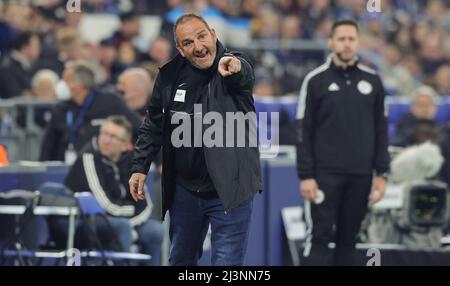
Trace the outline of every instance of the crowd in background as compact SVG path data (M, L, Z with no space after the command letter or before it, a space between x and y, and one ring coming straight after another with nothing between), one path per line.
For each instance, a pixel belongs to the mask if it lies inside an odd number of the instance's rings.
M397 137L391 141L404 147L406 138L401 128L416 126L417 119L434 121L436 98L450 95L450 0L381 0L380 12L368 11L366 0L170 0L147 1L127 0L81 0L81 13L68 13L65 0L19 1L2 0L0 6L0 99L13 98L23 95L30 95L47 100L58 99L69 99L71 93L62 82L65 66L68 62L81 60L90 63L95 72L95 84L101 90L120 95L128 106L143 118L146 105L151 95L158 69L176 55L172 29L175 19L186 12L194 12L210 19L218 19L228 27L249 31L252 43L238 49L246 51L252 58L255 68L256 80L254 91L255 96L276 96L297 95L304 75L322 63L327 54L327 40L332 23L335 19L350 18L357 20L360 26L361 44L360 60L377 70L381 76L388 96L404 96L412 98L421 93L431 96L432 100L414 100L419 107L398 124ZM80 21L84 15L98 15L102 13L114 15L120 20L119 28L97 42L88 41L80 35ZM161 24L159 33L144 44L136 40L148 26L140 26L140 19L145 16L159 17ZM34 116L38 126L45 129L51 117L50 109L42 107ZM26 120L19 114L16 119L21 126ZM416 112L419 108L432 110L427 112ZM0 126L0 135L5 133L5 128Z
M1 139L8 138L11 125L14 130L29 124L21 108L12 118L2 103L15 98L39 99L50 102L60 102L55 106L40 105L35 108L33 123L41 134L40 149L31 143L31 148L43 150L27 159L67 161L67 151L83 152L85 143L92 143L101 123L97 122L113 115L124 115L136 132L140 122L144 118L158 70L177 53L174 42L172 28L177 18L185 12L194 12L208 19L218 19L228 28L250 32L250 44L234 48L248 52L254 65L256 78L254 93L257 97L297 95L305 74L322 64L327 54L327 41L333 21L344 18L352 18L360 24L361 60L379 72L389 97L409 97L412 103L410 111L398 123L391 143L397 146L406 147L428 141L439 144L445 161L440 178L450 184L450 125L444 123L439 129L436 120L436 100L450 95L450 0L381 0L381 12L368 12L366 0L122 0L81 0L81 13L67 11L67 0L0 0L0 166L7 165L6 150L18 147ZM79 33L82 16L102 14L116 15L120 23L117 29L97 42L88 41ZM160 32L148 41L137 41L143 30L153 28L140 25L142 16L158 17L161 23ZM295 144L295 129L288 120L280 118L280 143ZM120 138L107 134L108 142L121 143ZM79 122L70 116L81 114L86 107L87 111ZM89 99L94 92L97 97L92 103Z
M187 11L195 12L207 17L215 17L250 31L253 41L275 41L277 49L270 45L259 45L257 49L252 48L251 53L255 60L258 81L254 91L256 95L271 95L276 96L297 93L303 76L321 61L331 25L335 19L354 18L361 26L361 58L380 71L389 95L401 95L410 96L417 87L423 84L431 85L441 95L450 95L450 36L450 9L448 0L409 1L403 0L382 0L380 13L368 11L366 0L186 0L135 1L129 0L81 0L81 13L66 13L66 1L58 0L32 1L3 1L0 19L0 51L3 58L11 51L15 35L20 32L31 31L38 33L41 40L41 53L33 68L34 75L40 68L49 68L61 76L62 66L53 63L59 60L63 62L77 58L85 58L100 63L105 73L104 81L115 84L119 72L130 66L140 65L144 61L152 62L159 66L168 61L175 52L171 27L178 16ZM77 32L80 19L84 13L108 13L117 15L121 20L121 29L99 43L82 42ZM137 47L132 39L140 34L139 15L151 15L161 17L162 23L160 37L153 38L147 47ZM299 40L312 40L318 47L309 50L294 43ZM2 93L2 98L12 95Z

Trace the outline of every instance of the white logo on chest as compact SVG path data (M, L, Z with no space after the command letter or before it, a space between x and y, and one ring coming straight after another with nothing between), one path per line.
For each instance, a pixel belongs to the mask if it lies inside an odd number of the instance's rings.
M334 82L328 87L328 91L338 91L340 90L339 86L335 83Z
M368 81L362 80L357 84L357 87L360 93L367 95L371 93L373 91L373 87L372 86Z
M185 102L185 100L186 90L177 89L176 92L174 99L174 101L179 102Z

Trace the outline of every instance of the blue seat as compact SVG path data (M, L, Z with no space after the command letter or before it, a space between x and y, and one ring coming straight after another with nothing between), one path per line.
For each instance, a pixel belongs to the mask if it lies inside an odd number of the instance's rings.
M146 254L125 252L105 251L100 252L96 251L85 251L81 253L82 258L99 258L111 260L116 260L139 261L149 261L151 258L151 256ZM107 212L102 208L94 196L89 192L79 192L74 194L76 199L77 199L81 213L88 216L106 216Z
M390 104L388 100L388 123L393 124L395 125L404 115L410 111L410 103L409 101L405 101L391 102Z
M270 112L277 112L279 113L284 112L288 114L289 120L291 122L295 122L297 110L297 106L298 96L290 96L286 97L265 97L261 98L255 97L255 105L258 121L260 112L268 112L268 128L270 128L271 122ZM394 138L396 133L396 125L403 116L411 110L411 98L404 98L386 97L386 104L388 111L388 133L390 139ZM435 119L438 124L442 124L450 122L450 97L442 97L437 99L436 103L437 107L437 111Z
M77 199L80 209L81 212L86 215L92 215L90 216L99 215L106 215L107 213L100 205L93 195L89 192L77 192L79 193L75 193L75 198Z

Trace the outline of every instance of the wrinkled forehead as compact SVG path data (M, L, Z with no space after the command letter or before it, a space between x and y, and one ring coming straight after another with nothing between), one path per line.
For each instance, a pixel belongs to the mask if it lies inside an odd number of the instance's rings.
M194 18L192 18L184 21L177 26L176 33L177 38L181 41L188 38L192 37L203 31L209 31L207 27L203 22L198 19Z

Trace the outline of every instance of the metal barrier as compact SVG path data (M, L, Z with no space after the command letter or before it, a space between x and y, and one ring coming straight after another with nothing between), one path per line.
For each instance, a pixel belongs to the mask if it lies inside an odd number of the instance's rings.
M48 111L59 101L55 100L44 100L28 96L23 96L10 99L0 99L0 144L5 145L8 149L8 155L11 162L22 160L28 160L35 161L39 159L41 146L45 131L45 126L40 126L36 121L38 108L44 108L48 107Z

